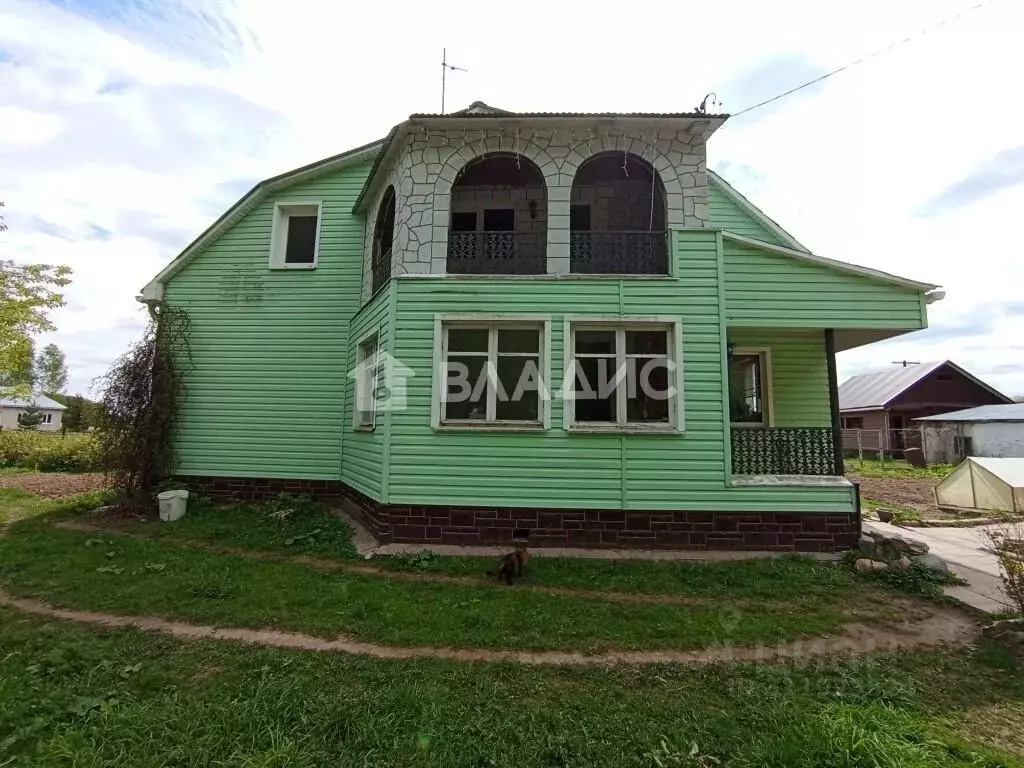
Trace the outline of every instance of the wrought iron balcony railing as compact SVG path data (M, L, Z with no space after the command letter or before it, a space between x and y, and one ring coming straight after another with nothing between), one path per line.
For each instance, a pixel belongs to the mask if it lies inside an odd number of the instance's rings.
M669 271L667 243L667 233L663 231L573 231L570 236L570 271L574 273L595 274L648 274L667 275Z
M836 473L833 429L829 428L774 428L736 427L731 430L732 462L733 475L811 475L830 476Z
M451 274L543 274L547 271L546 262L546 235L541 233L495 232L450 232L448 241L447 272Z

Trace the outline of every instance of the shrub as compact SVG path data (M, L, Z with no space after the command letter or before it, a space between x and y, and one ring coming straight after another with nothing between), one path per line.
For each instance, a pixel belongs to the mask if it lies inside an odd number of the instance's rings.
M27 430L11 431L0 431L0 468L15 467L47 472L80 472L95 471L98 467L98 448L96 440L91 434L71 433L65 435Z
M996 554L1005 591L1020 613L1024 616L1024 521L1004 525L997 529L988 531L987 535L992 549Z

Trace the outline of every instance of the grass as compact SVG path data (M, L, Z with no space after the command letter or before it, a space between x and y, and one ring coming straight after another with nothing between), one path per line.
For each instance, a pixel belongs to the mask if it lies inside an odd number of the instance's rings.
M897 525L909 521L921 521L921 515L919 511L912 508L897 505L862 497L861 502L863 509L877 513L877 509L885 509L892 512L892 523Z
M880 461L876 459L866 459L862 461L855 458L846 460L845 465L846 472L864 477L881 478L930 479L943 479L954 469L955 465L937 464L922 468L913 466L902 460L894 460Z
M789 562L773 577L782 583L790 573L789 598L747 600L750 585L757 583L757 567L744 564L743 577L713 588L715 568L692 591L699 595L730 596L734 599L720 604L713 600L698 605L628 604L500 587L496 584L466 585L400 581L379 576L317 570L304 565L184 547L174 542L72 532L29 521L14 525L0 541L0 581L11 593L38 596L56 604L121 613L160 615L199 622L255 627L267 626L326 635L342 633L373 641L405 645L439 645L535 649L691 648L720 643L768 643L836 631L845 620L844 608L868 598L869 586L841 568L826 568L804 560ZM781 566L761 563L766 576Z
M0 488L0 526L9 525L15 522L46 514L57 516L71 515L92 509L104 503L107 496L106 492L90 492L59 500L47 500L16 488Z
M207 642L183 642L130 630L104 631L0 611L0 765L63 766L128 765L139 768L162 766L392 766L456 768L542 766L801 768L833 767L1022 768L1024 762L1008 750L1024 750L1024 675L1003 652L985 647L949 652L885 654L866 661L818 662L814 666L735 664L598 669L539 668L507 664L460 664L437 661L391 661Z

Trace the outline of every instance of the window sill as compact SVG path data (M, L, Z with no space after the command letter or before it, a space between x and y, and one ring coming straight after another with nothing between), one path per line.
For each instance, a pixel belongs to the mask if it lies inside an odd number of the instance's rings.
M312 270L317 267L317 263L308 264L304 263L300 264L276 263L269 264L269 269L274 270Z
M623 434L646 435L680 435L684 432L676 426L661 424L629 424L625 425L611 424L607 425L598 423L590 424L571 424L568 428L569 433L594 434Z
M731 487L851 487L852 483L844 477L840 476L812 475L733 475L730 481Z
M548 427L540 423L506 422L443 422L434 427L434 431L443 432L520 432L539 433L547 431Z
M353 427L353 431L357 432L370 433L375 432L375 425L357 425Z
M678 282L679 278L673 275L629 274L599 273L590 274L584 273L570 273L558 274L554 273L534 274L459 274L437 273L410 273L394 276L393 279L403 280L412 279L416 280L431 279L460 281L465 280L505 281L510 280L525 280L529 281L540 280L626 280L649 281L669 281Z
M766 429L771 428L771 424L748 422L730 422L730 428L749 429Z

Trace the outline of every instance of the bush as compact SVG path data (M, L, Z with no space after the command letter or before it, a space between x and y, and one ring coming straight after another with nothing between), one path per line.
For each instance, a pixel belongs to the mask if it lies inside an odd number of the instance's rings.
M1005 591L1020 613L1024 616L1024 522L1007 523L997 529L989 529L987 534L992 551L996 554Z
M79 472L96 471L98 467L98 447L95 439L91 434L71 433L64 435L34 431L0 431L0 468L15 467L47 472Z

